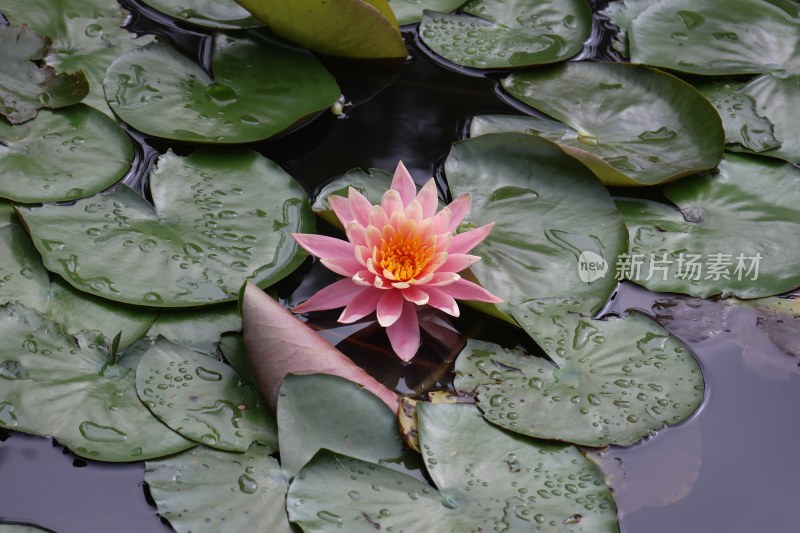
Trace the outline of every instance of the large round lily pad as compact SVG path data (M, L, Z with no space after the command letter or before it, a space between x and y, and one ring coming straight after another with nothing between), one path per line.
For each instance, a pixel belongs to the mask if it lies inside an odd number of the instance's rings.
M458 65L477 68L515 68L552 63L566 60L580 52L591 30L592 18L591 10L586 0L471 0L460 9L463 14L452 14L428 12L424 15L420 24L420 35L424 43L437 54Z
M457 362L457 387L462 390L476 390L480 407L486 419L504 428L534 437L560 440L588 446L630 445L662 426L679 422L695 411L703 397L704 383L698 364L682 344L656 323L640 315L594 320L578 311L585 307L580 301L555 299L529 302L514 313L516 319L547 353L555 365L542 358L507 352L494 344L471 340Z
M301 526L306 533L393 531L428 531L433 523L438 533L454 533L504 531L513 523L522 531L537 530L597 532L618 531L615 504L599 470L573 447L525 439L495 428L483 420L474 405L418 403L420 438L427 470L436 487L432 487L414 478L377 465L324 451L316 455L291 483L287 503L290 520Z
M423 17L423 12L426 10L440 12L450 12L458 8L465 3L465 0L389 0L389 4L397 19L400 25L414 24L420 22Z
M19 210L48 269L58 273L78 289L115 301L159 307L180 307L234 300L244 281L249 279L263 287L272 284L290 273L306 257L288 234L292 232L313 233L313 216L302 188L276 164L251 151L208 152L198 151L187 157L180 157L170 152L160 157L157 167L151 174L150 185L154 206L122 184L113 191L82 200L70 206L54 205Z
M710 75L756 74L783 69L795 71L800 67L800 56L797 51L800 40L800 20L769 2L762 0L727 0L722 10L718 0L668 0L655 3L632 20L628 34L631 61L693 74Z
M294 533L286 515L285 498L288 482L276 459L270 456L271 448L254 445L244 454L221 451L200 447L182 454L161 460L146 462L145 479L160 515L167 519L177 533L221 533L247 532Z
M137 461L182 451L194 445L158 421L139 400L136 394L134 379L135 368L150 343L140 341L118 355L107 345L99 345L93 336L81 335L76 338L63 332L60 326L44 316L23 306L8 303L0 309L0 335L3 339L0 356L0 425L10 429L42 435L51 435L78 455L104 461Z
M162 337L147 352L141 359L136 371L136 388L140 399L162 422L185 437L220 450L244 452L255 442L277 450L277 430L275 419L258 392L251 384L247 383L229 366L214 358L170 342Z
M153 41L151 36L138 37L120 26L125 16L118 3L105 0L3 0L0 10L15 24L26 24L36 31L52 38L52 46L45 62L61 72L71 73L84 72L89 82L89 92L83 102L113 117L107 105L103 89L103 78L107 68L122 53Z
M644 199L617 199L617 205L624 216L630 232L630 249L625 259L620 261L618 273L656 292L679 292L703 298L719 294L744 298L759 298L783 293L800 286L800 249L795 245L800 229L800 170L790 164L769 159L727 154L716 172L689 178L665 187L664 194L676 207Z
M555 130L545 135L588 166L606 185L654 185L715 167L721 158L725 140L721 120L711 104L690 85L670 75L641 66L616 63L583 62L565 64L514 74L503 80L503 88L514 97L568 126L564 131Z
M500 307L505 310L529 299L572 295L585 296L589 309L600 307L615 288L614 267L618 255L627 249L626 228L606 189L585 167L547 140L534 136L516 133L484 135L454 144L445 165L446 176L453 197L470 192L473 204L464 229L494 222L495 226L485 241L473 251L483 259L470 267L486 289L506 300ZM599 265L605 262L606 271L580 272L586 258Z
M3 176L0 182L0 196L16 202L33 203L52 201L66 201L92 195L109 187L121 179L128 170L133 156L133 147L129 138L112 119L93 108L81 104L54 111L42 110L35 119L16 126L0 121L0 165L3 169Z
M325 110L339 98L340 91L334 79L316 58L307 51L289 48L270 41L261 33L218 33L214 35L211 57L212 78L198 65L166 43L155 43L123 55L110 66L106 74L104 85L109 104L120 118L138 130L153 136L176 140L206 143L241 143L261 140L275 135Z
M253 28L263 26L263 23L254 17L244 8L233 0L145 0L144 3L171 17L205 27L224 29L234 29Z

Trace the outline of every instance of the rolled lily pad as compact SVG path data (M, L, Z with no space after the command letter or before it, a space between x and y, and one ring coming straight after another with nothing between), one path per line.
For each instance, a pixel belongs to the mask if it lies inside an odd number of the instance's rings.
M256 17L268 25L273 32L291 41L318 52L329 55L365 59L405 59L408 54L403 41L396 18L387 0L339 0L332 2L313 0L236 0Z
M199 310L173 311L162 311L148 332L148 336L154 340L160 335L181 346L210 355L216 351L220 344L222 334L226 332L236 332L241 331L242 323L236 304L228 304Z
M159 512L178 533L203 533L267 531L271 533L294 533L286 515L285 500L288 482L276 459L269 456L272 451L269 447L254 445L244 454L226 452L200 447L182 454L161 460L146 462L145 479Z
M434 523L437 533L457 533L505 530L513 522L524 523L526 531L541 526L550 530L596 532L618 531L615 505L601 473L573 447L525 439L495 428L484 421L473 405L419 403L420 436L426 468L436 488L384 467L325 451L316 455L291 484L287 501L290 520L301 526L306 533L330 532L344 530L356 533L379 530L406 531L427 531Z
M103 78L106 70L113 60L123 53L152 41L152 36L138 36L120 27L125 15L118 3L105 0L3 0L0 10L14 24L26 24L39 33L49 36L52 40L50 51L44 61L61 72L71 73L84 72L89 82L89 93L82 102L113 116L107 105L103 89Z
M725 132L725 143L731 145L728 149L747 151L758 153L780 147L782 143L774 136L774 127L771 121L758 113L754 99L750 96L739 91L738 84L727 81L715 81L696 84L694 85L716 108L721 118Z
M34 120L15 126L0 121L0 165L3 169L3 178L0 182L0 196L16 202L31 203L72 200L92 195L109 187L122 178L128 170L134 154L132 144L129 138L114 121L96 109L82 104L55 111L42 110Z
M624 216L630 232L630 250L618 265L618 274L657 292L677 292L704 298L719 294L749 299L777 295L800 286L800 249L795 245L800 226L800 170L790 164L767 159L727 154L719 167L718 173L710 173L671 184L664 189L664 194L676 207L644 199L617 199L617 205ZM763 230L766 222L770 231Z
M52 436L80 456L97 460L117 462L136 461L171 454L192 447L194 443L185 439L158 421L136 397L134 373L140 358L150 345L141 341L118 354L99 344L90 336L82 335L76 338L63 332L60 326L44 316L23 306L8 303L0 309L0 335L4 340L0 350L0 423L2 427L35 434Z
M800 104L800 75L787 76L783 74L776 73L756 78L740 89L741 93L753 99L756 104L756 111L768 119L774 124L774 132L781 145L777 148L760 152L761 155L782 159L796 164L800 162L800 124L788 110L797 109Z
M724 147L725 137L721 120L711 104L690 85L670 75L641 66L617 63L582 62L564 64L511 75L502 82L503 87L511 96L569 126L562 131L552 126L545 126L546 136L560 144L562 148L588 166L604 184L617 186L652 185L672 180L714 167L719 163Z
M204 355L161 338L147 352L140 360L136 372L136 389L140 399L162 422L185 437L217 449L244 452L255 442L277 450L277 430L274 417L256 389L243 381L231 367L214 358Z
M230 151L223 153L197 151L185 158L169 152L161 157L151 174L150 185L154 206L124 185L68 206L54 205L19 210L48 269L61 275L77 289L119 302L160 307L181 307L235 300L242 284L248 279L264 287L288 275L306 256L288 235L292 232L313 233L313 218L302 188L276 164L251 151Z
M466 0L389 0L389 4L397 19L400 25L416 24L422 20L424 11L427 10L445 13L450 12L458 8L465 3Z
M722 10L717 0L666 0L656 3L633 18L628 34L631 61L692 74L715 75L757 74L779 70L797 71L800 67L800 56L796 53L800 40L800 20L769 2L761 0L728 0Z
M460 9L463 14L452 14L429 12L424 15L420 24L421 40L437 54L458 65L477 68L515 68L552 63L566 60L580 52L591 31L592 17L591 9L585 0L471 0Z
M104 83L109 105L120 118L138 130L153 136L175 140L205 143L241 143L262 140L273 136L325 110L339 98L340 91L334 79L316 58L306 51L291 48L271 42L261 34L252 32L239 34L218 32L214 36L211 63L213 79L196 64L166 43L155 43L122 55L108 69Z
M224 29L238 29L262 27L263 23L254 17L245 9L233 0L145 0L144 3L171 17L205 27Z
M282 466L288 473L295 474L322 448L374 463L400 458L403 451L402 440L397 430L397 420L395 414L376 396L366 392L356 384L342 377L324 374L314 374L304 376L288 375L282 383L279 395L277 412Z
M621 319L610 317L604 320L594 320L577 310L586 307L579 300L553 300L530 301L513 316L547 353L555 365L544 359L505 351L495 344L471 340L457 361L456 372L466 377L456 381L460 390L476 389L480 409L487 420L504 428L533 437L559 440L588 446L629 445L663 426L678 423L693 413L703 399L704 381L697 362L681 343L655 322L635 313Z
M626 228L607 191L585 167L547 140L534 136L515 133L485 135L455 143L445 164L445 172L452 196L471 193L472 207L465 221L464 229L494 222L495 226L485 241L473 251L483 259L470 267L486 289L505 300L500 309L507 310L528 299L573 295L584 296L589 310L596 308L606 301L616 284L613 274L617 256L627 249ZM586 261L607 266L588 275L580 270Z
M46 56L51 45L50 40L25 26L0 26L0 104L0 114L4 115L12 124L18 124L34 118L40 107L57 108L71 105L78 102L86 96L89 90L89 84L83 72L73 74L59 73L51 66L40 66L41 60Z

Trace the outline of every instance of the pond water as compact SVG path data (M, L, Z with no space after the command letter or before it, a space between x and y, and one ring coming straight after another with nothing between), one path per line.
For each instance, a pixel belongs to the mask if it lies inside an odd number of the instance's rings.
M628 448L613 448L596 455L612 484L619 509L621 528L627 532L671 533L675 531L780 532L798 531L800 463L796 457L800 428L790 409L800 403L800 371L795 360L770 341L753 311L655 294L628 283L622 284L605 311L617 314L633 308L655 317L689 346L703 367L707 392L700 410L688 420ZM435 63L419 49L415 35L406 34L414 59L399 72L374 70L367 76L335 61L328 61L353 105L339 120L328 113L294 134L252 146L280 164L312 193L324 182L354 167L392 169L400 159L419 180L434 174L471 113L512 111L496 92L496 80L472 75ZM0 522L32 523L60 533L103 531L148 533L171 530L158 516L143 484L143 463L112 465L79 459L49 439L0 431ZM332 315L315 319L313 325L335 343L354 333L338 347L390 387L413 395L451 385L450 365L465 337L476 337L539 352L529 339L507 326L467 312L453 325L462 335L426 336L422 352L411 365L403 365L392 355L382 334L368 323L338 328ZM126 0L123 4L139 13L132 21L134 27L169 37L186 53L202 60L206 54L204 35L148 14L149 10ZM290 302L303 299L333 278L321 269L307 265L279 285L279 294ZM125 181L144 192L147 165L168 147L185 153L186 147L146 139L132 132L142 144L134 169ZM582 57L609 59L608 34L600 20Z

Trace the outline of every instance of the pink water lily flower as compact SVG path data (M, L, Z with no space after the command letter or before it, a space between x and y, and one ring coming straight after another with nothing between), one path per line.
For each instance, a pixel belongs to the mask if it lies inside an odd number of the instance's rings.
M417 192L412 178L401 161L398 165L389 190L382 197L380 205L373 205L360 193L351 187L347 198L331 195L328 200L334 212L346 230L347 241L325 236L309 234L292 234L296 241L311 254L320 258L322 264L332 271L346 277L321 290L292 310L297 313L346 307L337 321L349 324L375 312L380 325L385 328L393 350L404 361L410 360L419 349L420 339L417 306L430 306L453 316L460 315L456 299L495 303L503 301L481 287L457 274L481 258L467 253L485 239L493 227L493 223L458 234L453 233L470 210L470 195L462 195L437 213L438 202L435 183L432 178Z

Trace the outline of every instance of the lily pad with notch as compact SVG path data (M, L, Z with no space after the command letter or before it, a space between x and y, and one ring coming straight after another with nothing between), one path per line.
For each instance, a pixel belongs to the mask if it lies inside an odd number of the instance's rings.
M213 355L220 346L223 333L242 331L242 321L236 304L225 304L198 309L172 310L162 310L147 334L153 341L160 335L177 344L208 355Z
M47 205L37 208L20 208L19 213L30 232L47 268L61 275L77 289L115 301L155 307L185 307L235 300L244 281L251 280L263 287L273 284L294 270L306 256L289 236L291 232L312 233L314 222L303 188L276 164L251 151L240 150L227 152L197 151L184 158L170 152L161 156L149 179L154 206L123 184L112 191L79 201L72 205Z

